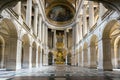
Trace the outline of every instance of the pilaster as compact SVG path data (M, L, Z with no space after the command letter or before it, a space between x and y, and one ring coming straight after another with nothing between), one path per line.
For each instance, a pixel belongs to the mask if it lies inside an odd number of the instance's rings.
M31 27L31 22L32 10L32 0L27 0L27 4L26 15L26 24L27 24L30 29Z

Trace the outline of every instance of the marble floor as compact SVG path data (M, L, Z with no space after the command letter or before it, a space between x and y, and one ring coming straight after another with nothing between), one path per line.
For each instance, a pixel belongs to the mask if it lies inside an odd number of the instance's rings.
M58 65L56 66L44 66L37 69L32 69L30 70L26 69L15 71L10 71L0 70L0 80L120 80L120 72L119 70L109 71L98 71L95 69L88 69L79 67L71 66Z

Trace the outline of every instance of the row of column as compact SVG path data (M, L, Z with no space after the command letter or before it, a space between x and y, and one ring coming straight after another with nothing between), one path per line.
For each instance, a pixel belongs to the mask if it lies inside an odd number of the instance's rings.
M42 26L43 24L42 29L41 33L42 31L41 35L42 33L42 44L44 52L43 55L43 59L44 57L43 61L43 65L48 65L48 26L43 22Z
M111 71L113 69L111 59L111 48L110 44L111 46L110 41L110 39L103 39L99 40L97 44L99 45L95 46L97 45L89 45L85 44L83 47L83 49L79 49L79 50L76 54L72 55L72 59L74 59L71 61L75 61L71 63L76 63L73 65L77 65L77 63L79 67L80 66L90 68L94 68L100 70L109 70ZM96 48L97 46L97 50Z
M26 12L26 16L25 21L27 25L31 30L31 32L35 34L37 36L42 37L40 36L41 28L40 30L42 19L42 17L39 11L39 7L37 6L40 4L34 4L34 6L33 5L32 0L27 0L27 5ZM22 5L20 1L18 3L14 8L15 11L18 15L20 19L22 14L21 11L21 5ZM34 13L34 16L33 25L32 22L32 17ZM34 8L34 12L33 14L32 8L33 6ZM21 20L22 19L18 20L21 21Z
M78 42L83 39L83 38L86 34L90 32L90 30L94 25L95 23L96 22L99 24L100 23L102 19L101 18L105 12L106 10L102 4L99 5L99 15L98 13L99 17L98 22L96 21L95 21L94 14L94 2L90 1L88 2L89 8L89 12L87 15L87 9L88 7L85 3L83 6L83 15L80 15L78 19L77 20L76 26L73 27L77 27L76 30L76 34L74 35L77 35L77 42ZM89 17L89 21L87 21L87 18ZM89 16L87 16L88 14ZM87 25L88 24L90 25Z
M39 10L38 6L36 3L34 6L35 10L34 15L34 20L33 33L39 37L40 41L42 41L43 51L44 51L43 56L43 65L47 65L48 63L48 46L47 48L48 44L48 28L44 21L42 21L42 18L40 14L38 13L40 13ZM31 23L32 9L32 0L27 0L27 10L26 19L26 23L31 29ZM38 22L38 16L39 18L39 23ZM39 26L38 28L38 23L39 25Z
M89 2L89 16L90 14L89 19L89 26L86 24L88 24L87 21L87 16L88 18L87 13L87 5L83 5L83 15L80 15L78 19L77 18L76 27L75 25L76 29L76 34L74 35L77 35L77 42L78 44L79 40L82 40L83 36L84 36L88 33L88 29L90 29L94 24L94 3L90 1Z
M43 22L42 17L39 11L40 11L38 5L40 4L34 4L33 6L32 0L27 0L26 15L26 21L25 21L27 25L30 29L31 33L35 34L39 40L40 40L43 45L42 46L44 52L43 56L44 55L43 57L46 58L44 60L46 61L43 61L46 66L47 64L47 60L48 46L47 48L48 44L48 28L44 21ZM15 10L17 14L21 17L21 2L17 2L19 3L16 5L14 10ZM32 9L34 6L34 15L33 26L32 23L32 19L33 13Z

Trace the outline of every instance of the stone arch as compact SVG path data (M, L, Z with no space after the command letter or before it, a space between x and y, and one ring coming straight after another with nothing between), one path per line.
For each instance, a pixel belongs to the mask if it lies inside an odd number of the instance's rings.
M88 67L88 44L89 43L85 42L83 48L83 58L84 56L83 61L83 65L84 67Z
M90 68L97 68L98 60L97 61L98 57L97 59L98 53L98 37L95 35L94 34L91 38L90 43Z
M22 45L21 58L21 67L24 68L29 68L29 55L30 51L29 53L30 43L29 37L26 33L24 36L23 34L22 41Z
M117 29L120 24L117 20L111 20L111 21L107 23L104 29L102 34L102 38L110 38L111 37L110 33L111 35L113 31L116 30L116 27Z
M42 64L43 66L45 61L44 59L45 55L44 57L45 52L44 54L44 49L42 49Z
M4 19L0 22L0 27L1 27L0 31L0 35L4 38L5 42L5 46L4 50L5 48L4 55L5 59L4 57L5 68L11 70L16 70L17 67L15 66L17 65L16 62L17 58L16 60L17 56L16 58L17 51L18 53L17 46L18 44L17 43L18 35L16 27L12 21L6 18Z
M53 63L53 54L54 53L50 52L48 54L48 65L52 65Z
M36 53L37 47L36 42L33 42L32 45L32 67L36 67Z
M119 30L119 22L116 20L111 20L111 21L107 23L103 31L102 38L103 52L103 69L106 70L112 70L113 67L112 62L111 54L115 54L111 52L112 50L111 39L112 39L114 35L119 34L115 32L117 31L115 30ZM107 58L106 59L106 57L107 57Z
M13 37L18 38L18 36L16 35L18 35L16 27L13 22L9 19L6 18L1 21L1 25L4 30L6 30L6 31L10 37Z

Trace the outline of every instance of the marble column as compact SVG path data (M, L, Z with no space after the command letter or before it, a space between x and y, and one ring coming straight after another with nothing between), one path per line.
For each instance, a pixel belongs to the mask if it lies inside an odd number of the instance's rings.
M56 48L56 30L54 30L54 48Z
M76 34L75 36L76 30L76 25L72 27L72 36L73 42L72 40L73 44L72 42L73 46L72 50L73 49L72 53L73 59L72 57L73 61L72 59L72 65L75 65L75 53L76 53L75 49L76 39Z
M75 43L75 27L72 27L72 44L74 47Z
M41 29L41 42L43 43L44 32L43 29L44 26L42 25L44 25L42 20Z
M46 46L48 46L48 26L46 26Z
M45 50L46 54L45 52L46 56L46 65L48 65L48 26L46 24L45 29L45 48L46 48Z
M42 67L43 63L43 57L42 53L42 49L41 47L40 54L40 67Z
M38 60L38 47L37 45L36 52L36 68L38 68L38 63L39 65Z
M21 59L22 55L21 57L22 49L22 42L19 38L17 41L17 47L16 45L17 49L16 60L16 70L21 69ZM11 63L11 65L12 65L12 64Z
M44 40L45 41L43 41L46 49L46 24L44 22L44 38L43 36Z
M46 54L43 54L43 65L45 65L46 61Z
M83 68L84 64L84 51L82 49L81 58L81 65Z
M77 62L76 63L77 59L76 56L77 54L75 52L74 57L74 66L76 66Z
M64 44L65 46L63 47L67 48L67 33L65 28L64 33Z
M44 30L44 37L43 35L44 40L43 41L44 45L46 45L46 24L44 22L43 32Z
M65 63L67 66L68 60L67 62L68 58L67 60L67 53L66 55L66 59Z
M80 56L79 59L79 66L82 66L82 50L81 48L79 55Z
M80 50L78 50L78 66L80 66Z
M79 23L77 21L76 26L76 31L75 35L76 37L76 41L75 41L77 45L80 39L79 28Z
M37 34L38 24L37 26L38 22L38 5L36 3L34 6L35 13L34 14L34 34L37 35Z
M76 66L78 66L78 60L79 56L78 55L78 51L76 54Z
M47 67L48 63L48 54L46 54L46 62L45 64Z
M45 39L45 24L43 22L42 29L42 42L44 45Z
M99 47L98 52L98 70L103 70L103 41L101 40L99 40L98 45L98 49Z
M79 30L80 40L82 40L83 36L83 35L82 31L83 33L82 28L82 19L80 17L80 20L78 24L79 24Z
M32 12L32 0L27 0L27 7L26 11L27 9L26 14L26 24L27 24L29 28L31 28L31 24Z
M40 14L39 15L39 21L38 32L38 36L41 42L41 38L42 32L41 34L41 29L42 25L41 27L42 23L42 18Z
M43 64L44 66L48 65L48 54L45 53L43 56Z
M54 58L55 60L55 56L53 55L52 63L54 66L55 63Z
M91 56L92 52L91 54L91 48L89 44L88 49L88 67L91 68Z
M94 2L90 1L89 2L89 28L93 27L94 23Z
M86 11L86 5L84 5L83 8L83 25L84 29L83 33L84 31L83 35L86 35L87 33L87 28L88 30L87 26L87 22Z
M32 44L30 44L29 51L29 69L33 68L32 67Z

